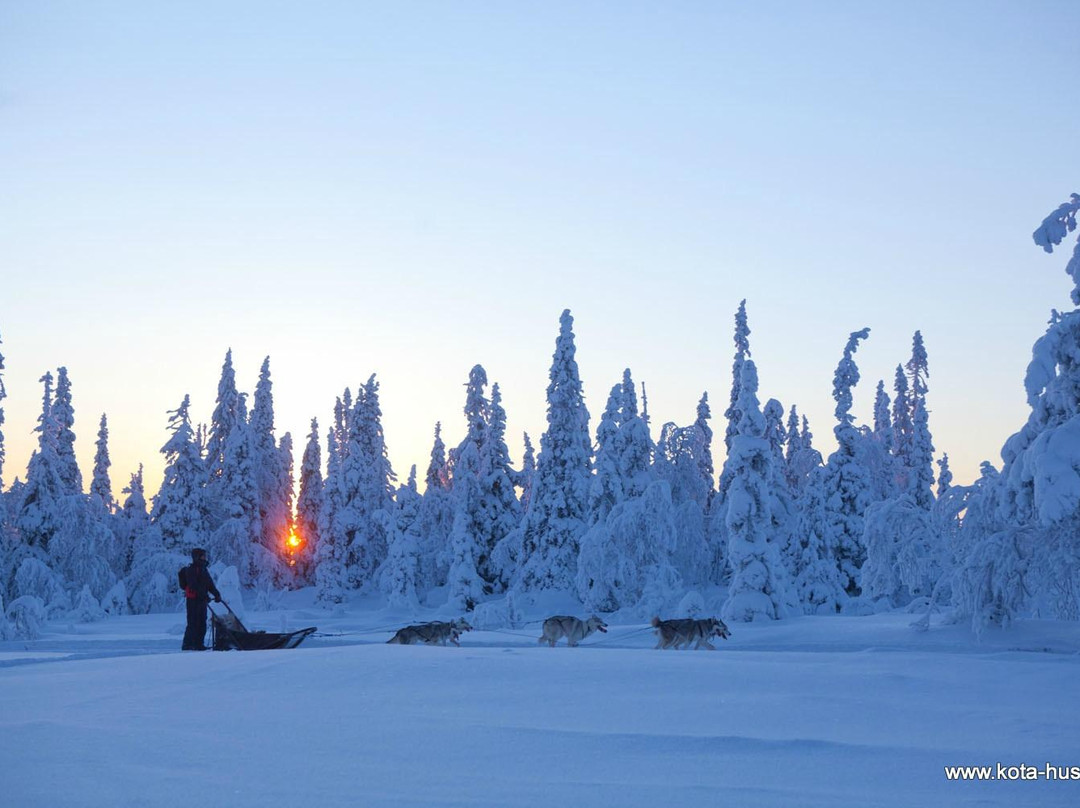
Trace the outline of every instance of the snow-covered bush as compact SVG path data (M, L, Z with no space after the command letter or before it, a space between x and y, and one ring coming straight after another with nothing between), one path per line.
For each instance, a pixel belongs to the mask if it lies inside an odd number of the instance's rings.
M69 617L84 623L96 622L106 616L98 600L94 597L88 584L84 585L75 600L75 605Z
M45 607L49 616L63 615L71 609L71 601L65 589L63 579L47 565L38 559L33 557L24 559L16 573L14 583L14 592L17 600L26 597L37 598Z
M40 598L30 595L25 595L15 599L7 608L6 617L9 624L9 632L17 639L31 640L40 637L42 629L49 618L45 605Z
M125 582L130 610L136 614L171 612L178 610L182 606L183 595L179 587L177 576L179 569L190 564L190 557L177 552L161 551L157 553L138 557Z
M120 579L105 595L101 601L101 606L107 615L116 616L128 614L130 610L128 602L126 586L124 581Z

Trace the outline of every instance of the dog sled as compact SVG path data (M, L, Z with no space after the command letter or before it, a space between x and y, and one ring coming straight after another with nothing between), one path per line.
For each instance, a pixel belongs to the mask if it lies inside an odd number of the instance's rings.
M252 632L247 630L238 617L225 602L221 601L227 611L225 614L219 614L210 609L211 619L212 651L289 649L297 647L305 639L317 631L315 626L288 633L272 633L261 631Z

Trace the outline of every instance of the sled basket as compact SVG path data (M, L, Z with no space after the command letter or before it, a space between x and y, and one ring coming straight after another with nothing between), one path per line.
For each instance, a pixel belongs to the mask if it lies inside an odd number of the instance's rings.
M211 611L212 647L213 651L288 649L295 648L306 638L317 631L316 627L305 628L291 633L270 633L261 631L251 632L247 630L236 615L230 611L222 616Z

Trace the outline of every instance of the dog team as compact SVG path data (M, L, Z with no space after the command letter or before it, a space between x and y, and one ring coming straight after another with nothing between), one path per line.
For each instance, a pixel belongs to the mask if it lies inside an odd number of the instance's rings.
M714 617L699 619L692 618L665 620L654 617L651 624L658 639L656 649L701 649L716 650L709 640L713 638L727 639L731 633L724 622ZM471 626L463 617L447 622L437 621L407 626L399 630L387 643L406 645L418 643L446 646L448 641L459 647L461 633L472 630ZM583 640L595 632L607 633L607 625L602 619L594 615L585 620L572 616L561 615L548 618L543 622L542 636L538 640L538 644L548 643L549 647L554 647L559 640L566 638L568 647L575 647Z

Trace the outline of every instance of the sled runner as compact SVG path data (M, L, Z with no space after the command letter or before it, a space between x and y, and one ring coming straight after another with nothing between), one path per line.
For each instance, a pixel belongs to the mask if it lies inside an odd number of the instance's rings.
M310 627L289 633L270 633L262 631L249 632L225 601L221 601L227 610L226 614L219 615L211 609L212 647L213 651L288 649L295 648L306 638L317 631L317 627Z

